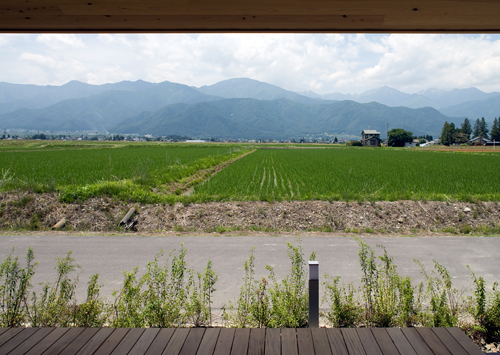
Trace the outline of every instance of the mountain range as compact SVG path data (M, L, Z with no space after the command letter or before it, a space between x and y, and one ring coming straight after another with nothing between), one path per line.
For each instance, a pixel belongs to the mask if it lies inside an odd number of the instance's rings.
M171 82L151 83L144 81L125 81L113 84L93 85L72 81L60 86L43 86L0 83L0 128L34 129L53 131L71 131L96 130L114 133L129 133L163 135L176 134L197 137L244 138L271 138L282 139L305 136L352 135L358 136L363 129L375 129L385 133L388 123L390 128L405 128L417 135L424 134L439 135L444 121L454 122L458 127L465 116L473 120L483 116L489 122L500 113L500 93L485 93L475 88L446 91L431 89L414 94L408 94L386 86L357 95L336 93L321 95L311 92L292 92L271 84L245 78L237 78L198 88Z

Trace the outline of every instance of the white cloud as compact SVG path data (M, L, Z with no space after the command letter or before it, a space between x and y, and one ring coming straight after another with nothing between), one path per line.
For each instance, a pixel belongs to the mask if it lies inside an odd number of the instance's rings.
M0 72L0 81L41 84L59 84L72 80L79 80L94 84L139 79L155 82L167 80L195 86L200 86L235 77L248 77L280 86L290 90L304 91L311 90L321 93L340 92L359 92L386 85L408 92L414 92L432 87L448 89L474 86L486 91L500 91L500 35L417 35L323 34L191 34L60 35L44 34L40 35L0 35L0 56L3 65L10 69Z
M64 49L74 47L84 47L83 39L73 34L42 34L37 36L36 40L39 42L44 44L53 49Z

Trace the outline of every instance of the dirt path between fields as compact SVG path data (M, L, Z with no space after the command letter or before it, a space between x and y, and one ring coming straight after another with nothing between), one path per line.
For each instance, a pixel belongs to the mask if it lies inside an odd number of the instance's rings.
M423 201L367 202L289 201L272 203L259 201L233 202L218 202L198 204L152 205L126 204L107 197L93 198L81 203L59 203L57 194L36 194L28 192L0 193L0 229L5 231L26 230L46 231L62 218L66 218L66 231L106 232L120 230L118 223L131 207L137 208L138 221L135 227L135 232L166 233L214 233L257 232L290 233L307 231L333 233L393 233L402 234L457 233L500 234L500 204L493 202L479 202L475 203Z

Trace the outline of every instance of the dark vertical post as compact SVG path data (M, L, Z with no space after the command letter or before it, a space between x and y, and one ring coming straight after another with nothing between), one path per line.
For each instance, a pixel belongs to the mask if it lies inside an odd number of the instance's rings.
M319 261L309 261L309 319L308 323L310 328L319 328Z

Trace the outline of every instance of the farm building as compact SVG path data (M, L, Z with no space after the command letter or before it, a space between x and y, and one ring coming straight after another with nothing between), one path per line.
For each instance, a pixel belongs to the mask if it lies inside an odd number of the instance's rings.
M380 132L378 132L374 130L365 130L361 132L362 140L362 146L380 147L381 145Z
M482 137L476 137L466 142L470 145L484 145L488 146L491 145L495 145L500 144L500 142L495 142L489 139Z

